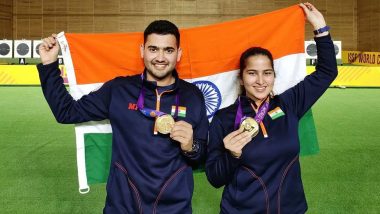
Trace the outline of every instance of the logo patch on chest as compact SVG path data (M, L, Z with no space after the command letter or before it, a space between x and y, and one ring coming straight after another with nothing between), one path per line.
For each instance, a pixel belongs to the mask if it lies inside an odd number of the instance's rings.
M186 116L186 107L182 106L178 106L178 117L182 117L185 118ZM176 106L172 106L171 111L171 115L174 116L176 110Z
M276 107L276 108L268 112L268 114L272 119L273 120L274 120L280 117L285 115L285 114L280 107Z
M137 110L138 108L136 103L129 103L128 105L128 109L131 110Z

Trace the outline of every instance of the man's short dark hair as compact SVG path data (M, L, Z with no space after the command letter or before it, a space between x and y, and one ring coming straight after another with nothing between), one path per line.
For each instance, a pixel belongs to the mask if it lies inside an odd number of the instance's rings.
M180 41L180 34L178 29L176 25L169 21L165 20L158 20L154 21L148 25L144 32L144 43L145 45L148 35L153 34L165 35L170 34L175 36L176 38L177 47L179 47Z

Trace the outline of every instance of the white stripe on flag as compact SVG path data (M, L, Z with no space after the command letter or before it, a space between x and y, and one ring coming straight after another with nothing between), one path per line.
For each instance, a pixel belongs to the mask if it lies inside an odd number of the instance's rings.
M290 55L274 60L274 67L276 74L274 89L274 94L280 94L291 87L303 80L306 75L306 71L305 54L304 53L300 54L294 54Z
M274 60L274 67L276 74L274 89L274 93L277 94L283 93L286 90L295 85L302 80L303 80L306 74L306 70L305 57L304 52L300 54L294 54L282 57L278 59ZM205 80L210 81L216 85L220 92L222 96L222 101L221 105L219 109L226 107L234 103L237 97L240 90L239 77L239 70L235 70L231 71L225 72L209 76L202 77L200 78L188 79L185 81L193 82L202 80L205 81Z
M209 81L215 84L219 90L221 94L222 98L222 102L220 108L222 108L226 107L234 102L236 98L239 91L238 78L238 74L239 76L238 70L232 70L234 71L229 71L209 76L201 77L200 78L186 79L186 81L193 83L193 82L200 81Z
M76 100L80 99L83 95L86 95L93 91L94 91L100 88L104 83L97 83L93 84L89 84L77 85L70 86L70 93L73 97Z

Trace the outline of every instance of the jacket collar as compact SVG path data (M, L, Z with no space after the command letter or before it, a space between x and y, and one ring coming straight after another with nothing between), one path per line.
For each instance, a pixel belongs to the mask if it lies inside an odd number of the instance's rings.
M143 82L144 88L155 91L159 86L157 86L157 82L155 81L149 81L145 78L147 78L147 73L146 69L144 69L142 77L143 77ZM172 71L172 75L175 79L175 81L172 86L170 90L174 91L178 90L179 84L179 77L177 71L175 69Z
M240 99L241 105L243 109L244 112L250 111L254 111L251 105L252 104L256 108L259 106L256 106L255 102L250 98L249 97L244 95L240 95ZM238 105L239 101L239 96L238 96L235 102L235 105ZM271 96L269 102L271 103L272 98Z

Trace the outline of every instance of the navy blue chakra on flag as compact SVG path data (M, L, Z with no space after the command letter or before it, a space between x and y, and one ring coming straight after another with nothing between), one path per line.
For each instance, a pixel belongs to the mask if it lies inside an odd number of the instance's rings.
M194 84L202 91L205 101L206 109L208 118L211 118L219 108L221 104L221 94L217 86L213 83L209 81L196 81L192 83Z

